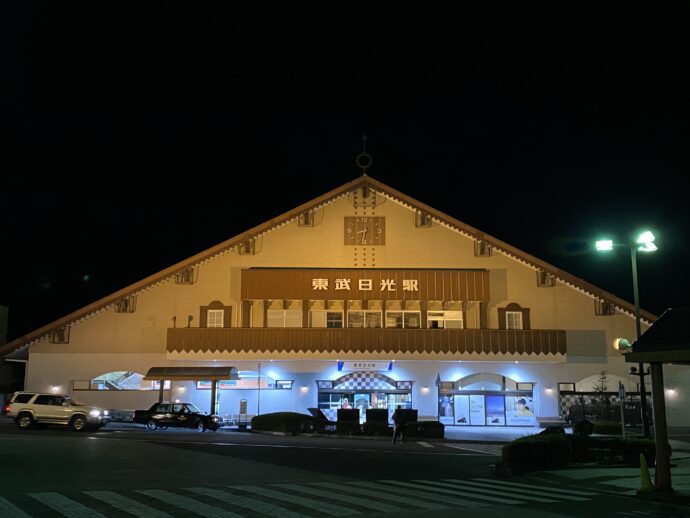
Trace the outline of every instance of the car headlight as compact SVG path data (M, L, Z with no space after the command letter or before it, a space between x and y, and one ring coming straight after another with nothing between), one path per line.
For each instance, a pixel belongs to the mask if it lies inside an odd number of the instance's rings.
M103 414L104 416L108 416L109 415L109 411L107 410L103 410Z
M91 417L98 417L101 415L101 411L97 409L94 409L89 412Z
M213 418L212 416L212 421L214 422L218 422L219 420L220 419L216 416L214 416Z

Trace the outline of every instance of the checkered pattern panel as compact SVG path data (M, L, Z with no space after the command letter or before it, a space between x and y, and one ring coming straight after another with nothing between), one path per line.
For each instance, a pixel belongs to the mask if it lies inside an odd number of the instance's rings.
M602 394L590 392L566 392L560 394L559 408L561 416L567 416L571 407L581 405L580 397L584 398L584 404L596 406L601 403ZM610 406L615 406L619 405L620 400L617 392L603 393L608 399ZM631 396L633 401L639 401L639 393L628 393L625 401L630 401ZM647 401L651 409L651 398L647 396Z
M333 388L333 381L329 380L317 380L317 387L321 389L329 389Z
M388 377L378 372L354 372L343 376L334 382L334 389L349 390L360 390L364 391L371 390L379 390L396 389L395 381Z
M412 381L401 381L397 382L397 388L403 390L405 389L410 390L412 389Z

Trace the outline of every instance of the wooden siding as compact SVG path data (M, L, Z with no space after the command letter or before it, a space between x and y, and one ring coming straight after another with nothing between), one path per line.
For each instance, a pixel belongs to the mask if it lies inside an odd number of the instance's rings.
M305 328L170 328L167 335L167 352L217 351L228 352L279 351L298 352L416 353L483 354L497 353L539 355L566 354L566 332L562 330L491 330L469 329L341 329Z

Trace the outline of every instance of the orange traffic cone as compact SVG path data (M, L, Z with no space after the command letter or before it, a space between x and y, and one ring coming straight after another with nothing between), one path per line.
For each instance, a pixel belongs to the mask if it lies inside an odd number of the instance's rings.
M650 492L654 490L654 486L652 484L649 472L644 454L641 453L640 456L641 480L641 487L637 490L637 494Z

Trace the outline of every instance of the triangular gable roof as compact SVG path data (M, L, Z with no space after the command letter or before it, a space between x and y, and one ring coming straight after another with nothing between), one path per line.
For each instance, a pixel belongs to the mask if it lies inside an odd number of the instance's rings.
M626 362L641 362L645 363L654 361L667 362L690 362L690 330L687 324L690 317L690 307L668 308L649 329L638 339L632 345L632 352L626 354Z
M546 271L565 283L593 297L613 303L618 309L632 317L636 314L632 304L591 284L448 215L364 174L357 178L318 197L208 249L96 301L55 321L43 326L0 347L0 355L5 355L19 348L27 346L59 328L73 324L95 313L106 309L125 297L145 290L187 268L204 262L224 253L250 239L262 235L299 217L303 212L313 209L317 209L365 186L382 195L411 208L426 211L437 222L472 238L487 242L492 248L532 267ZM641 316L648 324L656 321L656 316L641 309Z

